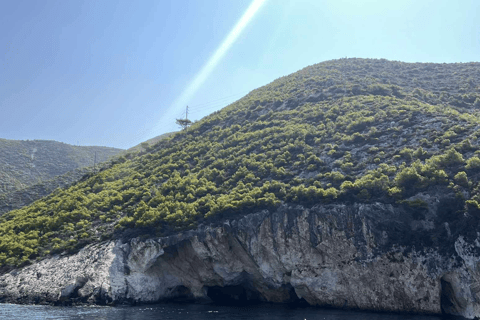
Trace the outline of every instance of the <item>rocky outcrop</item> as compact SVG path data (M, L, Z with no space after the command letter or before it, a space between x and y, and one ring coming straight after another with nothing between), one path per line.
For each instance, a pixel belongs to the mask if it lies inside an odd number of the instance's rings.
M104 303L111 304L143 302L148 303L173 299L214 300L226 303L261 301L284 303L306 302L312 305L366 310L440 314L445 313L471 318L480 317L480 256L478 239L446 231L448 226L428 221L429 212L425 214L424 220L413 220L407 208L377 203L378 204L321 205L308 209L298 206L283 206L273 213L267 211L247 215L237 221L229 221L217 226L201 226L196 230L158 239L107 242L86 247L76 255L54 257L0 276L0 295L4 301L20 303ZM441 247L426 245L431 237L444 237L445 241Z

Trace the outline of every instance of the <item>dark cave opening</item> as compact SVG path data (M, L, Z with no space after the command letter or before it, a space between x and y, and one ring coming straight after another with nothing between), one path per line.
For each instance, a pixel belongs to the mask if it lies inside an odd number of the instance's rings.
M214 302L218 304L227 305L246 305L257 304L266 301L259 292L255 290L242 285L233 285L231 286L226 286L222 287L218 286L207 287L207 296Z
M223 286L225 287L215 286L207 287L207 295L214 303L224 305L251 305L269 302L263 295L250 285L246 284L238 284L240 285ZM308 302L304 299L297 296L294 289L291 285L281 288L282 292L285 288L288 292L288 298L281 302L294 307L302 307L309 306Z
M166 301L170 302L183 303L181 302L190 303L195 301L195 299L190 289L182 285L171 288L169 293L170 297L169 299L166 299Z
M458 301L456 297L454 288L451 282L444 275L441 279L441 309L443 315L454 314L459 314L466 306L462 304L462 301Z
M289 284L284 285L284 286L288 292L289 296L289 298L285 303L292 307L305 307L310 306L308 302L303 298L298 297L293 286Z

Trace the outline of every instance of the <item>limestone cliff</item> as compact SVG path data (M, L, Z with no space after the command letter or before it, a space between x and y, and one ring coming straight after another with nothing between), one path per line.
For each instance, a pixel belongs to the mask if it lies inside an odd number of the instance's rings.
M448 229L448 225L435 226L428 222L428 217L413 224L405 207L378 204L324 205L306 209L300 206L283 206L274 213L266 211L247 215L236 221L229 221L217 226L202 226L196 230L158 239L106 242L86 247L74 256L57 256L0 276L0 297L4 302L27 303L96 303L100 304L147 303L174 299L211 300L238 303L253 301L265 301L281 303L305 301L312 305L366 310L440 314L445 313L472 318L480 316L480 275L479 252L480 244L479 240L445 232L448 240L442 248L419 246L420 241L413 238L436 236L435 229Z

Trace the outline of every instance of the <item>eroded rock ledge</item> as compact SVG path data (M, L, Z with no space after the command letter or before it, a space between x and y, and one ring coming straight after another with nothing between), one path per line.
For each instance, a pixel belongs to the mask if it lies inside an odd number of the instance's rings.
M428 215L422 220L412 220L404 208L378 203L376 204L324 205L306 209L300 206L283 206L273 213L267 211L247 215L237 221L228 221L220 226L206 226L172 236L144 241L133 239L127 242L113 241L88 246L75 255L54 257L0 276L0 298L3 302L68 304L75 303L117 304L126 303L150 303L172 299L213 300L236 303L252 301L286 302L306 302L312 305L366 310L440 314L445 313L471 318L480 317L480 288L479 241L459 235L452 235L447 226L429 221ZM425 245L428 239L445 233L445 244L440 248Z

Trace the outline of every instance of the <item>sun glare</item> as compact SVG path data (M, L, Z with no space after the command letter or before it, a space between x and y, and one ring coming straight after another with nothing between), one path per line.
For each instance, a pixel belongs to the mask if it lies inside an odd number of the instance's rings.
M176 113L183 108L202 85L221 60L232 46L249 23L251 21L262 6L267 0L253 0L245 12L217 49L207 62L197 74L193 80L177 99L171 107L167 111L163 119L170 119Z

